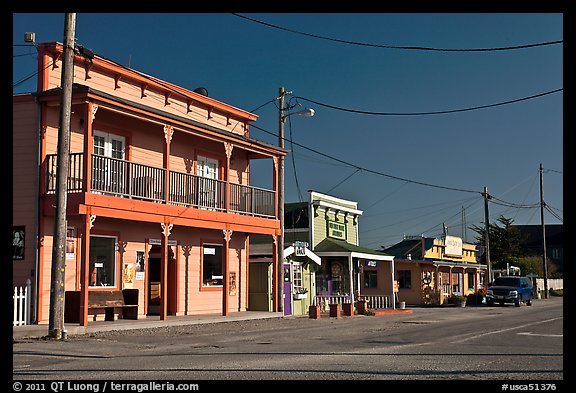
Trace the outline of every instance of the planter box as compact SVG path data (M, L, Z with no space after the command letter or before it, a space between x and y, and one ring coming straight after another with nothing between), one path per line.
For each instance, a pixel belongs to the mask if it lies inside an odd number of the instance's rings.
M332 317L339 318L341 309L340 308L340 304L330 304L330 317Z
M363 314L367 312L368 311L368 307L367 303L369 303L365 300L358 300L356 303L357 310L358 314Z
M309 318L314 319L319 319L320 317L320 306L315 306L311 305L310 307L309 305Z
M345 316L352 316L354 313L354 308L352 303L344 303L342 309L344 317Z
M307 293L297 293L293 294L293 299L295 300L299 300L306 299L307 297Z

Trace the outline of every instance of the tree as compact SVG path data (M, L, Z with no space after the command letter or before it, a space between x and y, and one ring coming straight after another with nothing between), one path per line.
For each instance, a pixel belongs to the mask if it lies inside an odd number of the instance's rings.
M526 235L523 235L516 227L512 226L513 220L505 217L501 215L494 224L489 224L490 258L492 266L497 269L505 269L507 264L518 266L520 259L524 257L523 245L526 240ZM474 225L470 228L478 234L476 238L476 245L485 246L485 226L481 227ZM486 257L485 254L481 256L481 262L486 263Z

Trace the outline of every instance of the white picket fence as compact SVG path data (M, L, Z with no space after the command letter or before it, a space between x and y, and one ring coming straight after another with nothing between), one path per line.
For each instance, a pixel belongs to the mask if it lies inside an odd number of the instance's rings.
M351 303L350 296L346 295L342 295L326 296L318 295L314 297L312 304L315 305L319 305L321 309L325 311L329 310L329 304L340 304L341 306L345 303ZM367 305L369 309L379 309L390 308L391 304L388 296L382 295L377 295L369 296L361 295L360 297L367 301L369 303Z
M31 283L30 279L27 279L26 286L14 287L13 304L13 309L14 313L13 318L13 326L29 325L31 320Z

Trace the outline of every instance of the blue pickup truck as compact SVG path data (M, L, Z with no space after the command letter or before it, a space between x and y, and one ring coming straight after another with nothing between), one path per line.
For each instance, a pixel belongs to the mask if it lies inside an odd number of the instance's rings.
M533 287L532 282L528 277L516 276L502 276L496 278L492 284L487 290L486 299L486 304L489 306L493 306L495 302L504 305L504 303L514 303L515 307L519 307L524 303L529 306L532 305L533 293Z

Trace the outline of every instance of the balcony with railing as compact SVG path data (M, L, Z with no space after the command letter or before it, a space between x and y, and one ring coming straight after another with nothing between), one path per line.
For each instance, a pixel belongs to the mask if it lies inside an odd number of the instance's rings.
M168 198L166 200L166 169L93 154L92 161L90 192L133 199L219 211L269 218L275 218L275 191L241 184L230 183L228 196L225 181L170 170L168 174L169 178ZM83 153L71 153L67 183L68 193L84 192L83 165ZM55 154L46 155L46 194L54 194L56 190L57 171L56 158Z

